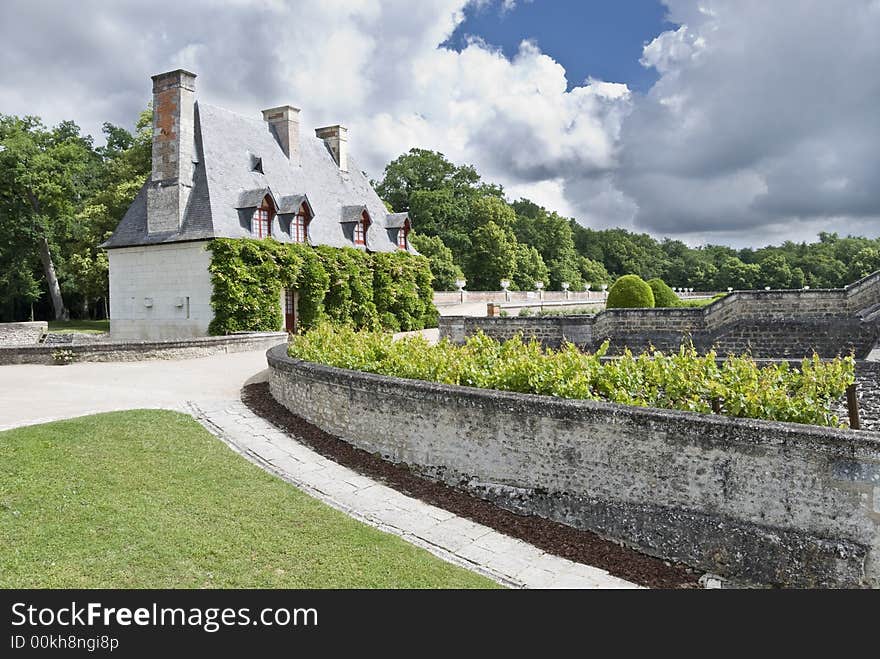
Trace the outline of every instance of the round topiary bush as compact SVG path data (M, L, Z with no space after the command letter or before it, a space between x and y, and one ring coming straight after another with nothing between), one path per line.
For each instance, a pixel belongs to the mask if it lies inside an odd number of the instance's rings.
M653 292L650 286L637 275L626 275L619 278L611 287L606 302L606 308L653 308L655 304Z
M660 278L653 278L647 282L653 293L655 307L674 307L679 305L680 301L678 297L672 289Z

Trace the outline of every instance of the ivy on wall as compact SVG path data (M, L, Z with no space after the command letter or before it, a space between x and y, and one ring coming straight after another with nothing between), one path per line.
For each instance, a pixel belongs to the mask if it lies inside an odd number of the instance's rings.
M432 276L426 258L402 252L369 254L355 249L280 243L274 240L234 239L219 238L210 242L214 317L208 331L214 335L240 331L275 331L283 326L281 295L283 288L298 290L299 328L307 329L322 321L359 328L399 330L415 330L437 325L437 312L433 304Z

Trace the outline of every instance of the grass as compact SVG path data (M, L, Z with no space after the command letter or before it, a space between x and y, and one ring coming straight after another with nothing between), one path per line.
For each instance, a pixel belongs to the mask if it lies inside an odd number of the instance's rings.
M678 306L686 308L697 308L704 307L726 296L726 294L720 294L712 297L695 299L683 299Z
M540 317L553 316L593 315L595 315L604 310L604 305L592 305L594 306L570 308L558 308L550 307L539 310L536 315Z
M439 588L492 587L495 583L445 562L399 538L373 529L323 504L246 461L207 432L189 416L170 411L140 410L97 415L0 432L0 588Z
M90 334L107 333L110 329L110 325L109 320L74 320L64 321L52 320L48 321L49 333L86 333Z

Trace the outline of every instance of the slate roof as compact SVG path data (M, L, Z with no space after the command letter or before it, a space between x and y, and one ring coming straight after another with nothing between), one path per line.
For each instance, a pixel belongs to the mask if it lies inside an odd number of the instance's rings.
M402 225L401 214L390 214L353 158L349 156L347 172L341 172L324 142L302 128L300 132L300 164L291 164L277 142L268 124L261 119L243 116L224 109L195 102L196 163L194 169L194 183L180 231L147 234L146 191L142 188L115 231L103 246L111 248L208 239L216 237L250 237L250 217L265 195L271 196L279 211L272 228L272 237L288 243L292 240L284 227L289 227L291 214L305 201L312 212L312 219L309 224L309 243L339 247L353 246L351 226L345 219L356 208L358 217L365 208L373 222L366 234L366 248L371 251L390 252L398 250L387 229ZM252 170L255 156L261 160L262 172Z

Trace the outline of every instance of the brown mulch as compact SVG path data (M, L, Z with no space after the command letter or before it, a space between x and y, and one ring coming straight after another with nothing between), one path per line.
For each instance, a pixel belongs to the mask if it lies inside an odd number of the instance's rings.
M429 480L410 471L406 466L393 464L333 436L288 411L271 396L267 382L246 386L242 391L242 400L254 413L290 434L322 455L408 495L491 528L503 534L523 540L551 554L606 570L612 575L651 588L698 588L698 574L690 568L651 557L587 531L583 531L539 517L519 515L446 485Z

